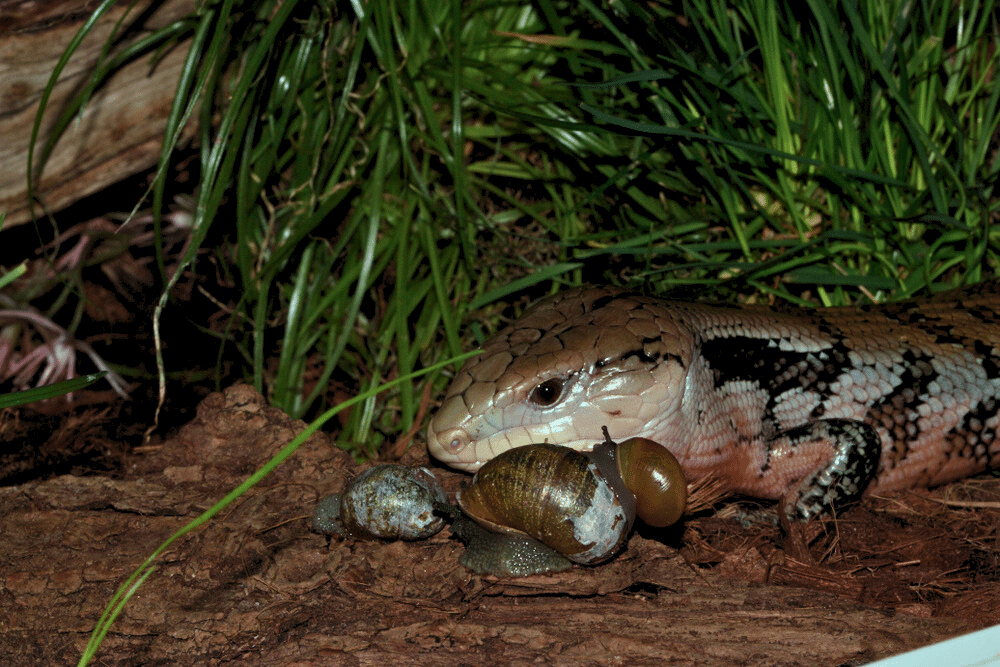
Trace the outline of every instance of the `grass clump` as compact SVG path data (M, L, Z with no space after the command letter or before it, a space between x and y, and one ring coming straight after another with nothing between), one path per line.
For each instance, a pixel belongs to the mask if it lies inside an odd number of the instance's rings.
M182 268L207 248L221 259L241 295L224 328L204 328L218 340L220 359L235 356L254 385L294 416L315 415L338 400L460 352L489 331L490 305L516 294L533 296L583 281L629 282L655 292L832 305L907 295L981 280L996 274L998 54L994 3L896 2L875 6L820 0L789 6L757 0L736 7L705 1L658 3L458 3L433 1L357 4L263 0L216 0L131 49L130 58L182 43L190 48L151 197L155 224L160 226L168 164L185 123L196 123L200 176ZM381 404L371 400L351 413L343 437L371 455L421 414L419 391L404 383ZM155 316L170 314L169 291L180 273L160 256L165 294ZM444 371L429 378L437 390L448 380Z

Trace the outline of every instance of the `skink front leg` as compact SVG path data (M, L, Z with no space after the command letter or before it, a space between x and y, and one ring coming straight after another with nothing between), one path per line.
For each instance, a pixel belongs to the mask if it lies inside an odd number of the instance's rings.
M797 462L808 462L806 471L785 495L781 503L781 510L789 521L807 521L858 499L876 475L881 453L881 440L874 428L860 421L844 419L825 419L782 432L767 443L767 453L759 474L763 477L798 467Z

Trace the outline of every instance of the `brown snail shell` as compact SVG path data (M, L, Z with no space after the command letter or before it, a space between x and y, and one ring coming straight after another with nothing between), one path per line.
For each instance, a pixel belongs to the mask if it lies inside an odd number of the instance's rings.
M676 523L684 513L687 500L687 487L685 478L679 463L673 455L660 444L645 438L631 438L619 444L616 449L617 467L625 485L636 497L636 515L646 524L655 527L665 527Z
M585 453L557 445L539 444L510 449L484 464L476 474L470 486L459 494L458 502L461 509L479 524L495 532L524 533L578 563L596 563L611 557L626 540L639 507L644 522L666 526L680 518L686 501L686 484L680 467L669 451L651 440L634 438L619 444L608 441L595 447L595 452ZM637 499L636 490L643 496Z
M527 534L572 560L581 563L596 562L612 555L627 535L630 525L624 509L594 463L587 456L568 448L542 444L511 449L484 464L476 474L471 485L459 494L458 502L463 511L486 528L499 532L519 532Z

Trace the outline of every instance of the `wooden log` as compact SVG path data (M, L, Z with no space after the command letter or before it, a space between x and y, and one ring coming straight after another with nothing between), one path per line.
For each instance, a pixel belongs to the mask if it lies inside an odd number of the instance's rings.
M107 80L59 139L38 180L36 215L59 210L114 183L155 165L160 150L163 132L188 45L183 42L154 63L149 55L122 68ZM45 86L65 49L98 3L85 0L0 0L0 138L0 212L6 211L5 228L31 219L27 183L27 160L32 127ZM91 73L106 40L127 11L128 2L121 2L104 16L78 48L60 76L46 109L34 159L36 164L55 121ZM125 27L140 21L141 30L132 30L133 40L193 12L196 0L141 0L126 17ZM129 210L135 202L121 202L120 209Z
M701 667L861 664L995 623L998 606L994 569L978 573L987 589L970 598L962 618L938 616L930 602L873 607L819 590L747 582L690 565L673 548L635 534L625 551L610 563L521 579L474 575L458 564L463 547L445 531L427 541L386 543L331 539L307 530L308 518L317 497L340 490L359 466L320 431L265 480L199 530L176 542L157 559L156 568L113 626L94 664L424 665L435 664L697 665ZM204 399L193 422L149 453L131 455L126 472L113 476L64 476L0 488L0 651L6 664L73 665L116 588L168 537L228 492L307 426L272 407L248 385L238 385ZM439 469L437 473L451 492L468 479ZM407 462L429 465L424 453L411 450Z

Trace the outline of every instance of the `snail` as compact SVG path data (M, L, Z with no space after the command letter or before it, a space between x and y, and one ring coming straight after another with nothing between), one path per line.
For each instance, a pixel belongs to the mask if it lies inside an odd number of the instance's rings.
M438 532L444 526L444 519L435 512L435 503L444 503L446 499L444 492L434 474L427 469L393 464L383 464L365 470L348 483L343 492L324 497L317 504L313 512L311 525L315 531L328 535L337 534L358 539L414 540L427 538Z
M517 576L569 568L571 562L591 565L611 558L625 541L637 516L650 526L665 527L681 519L687 500L687 486L679 464L666 448L646 438L632 438L619 443L612 442L605 429L605 440L586 453L555 445L537 444L511 449L482 465L469 487L459 493L458 506L480 528L458 518L452 528L468 545L461 562L474 571Z

